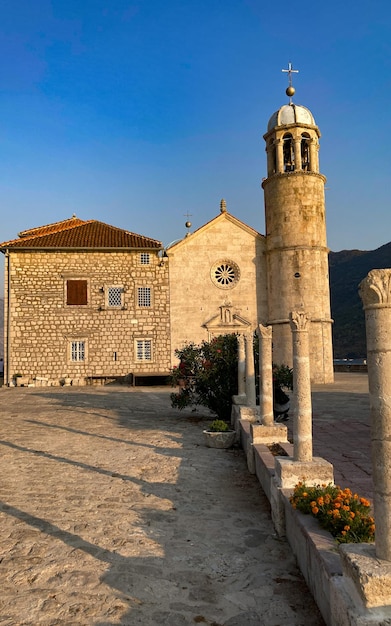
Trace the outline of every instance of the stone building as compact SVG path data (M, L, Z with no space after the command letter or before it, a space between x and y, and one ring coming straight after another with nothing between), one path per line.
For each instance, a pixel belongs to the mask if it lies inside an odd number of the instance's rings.
M267 310L267 290L264 253L265 249L265 238L226 211L226 201L222 200L220 214L209 222L167 250L169 270L170 296L171 338L172 351L188 342L199 343L214 336L231 332L245 332L256 328L260 314Z
M84 221L77 218L22 232L18 239L0 244L0 250L6 255L5 274L5 381L16 373L35 380L46 379L55 383L62 379L84 382L102 377L166 373L175 362L175 349L190 341L197 343L222 333L254 331L259 323L273 326L273 361L292 365L292 343L289 319L290 311L304 311L310 318L311 375L314 382L325 383L333 381L333 366L324 191L325 178L319 171L319 130L308 108L292 103L293 87L286 90L290 100L271 116L265 136L267 159L267 176L262 183L265 200L266 236L260 234L229 213L223 200L219 215L164 251L161 242L94 221Z
M73 217L71 219L22 232L18 239L0 244L5 256L5 381L10 382L15 374L21 374L22 378L40 384L59 384L70 379L76 384L92 380L146 373L167 373L170 366L168 267L160 256L161 243L93 220L86 221Z

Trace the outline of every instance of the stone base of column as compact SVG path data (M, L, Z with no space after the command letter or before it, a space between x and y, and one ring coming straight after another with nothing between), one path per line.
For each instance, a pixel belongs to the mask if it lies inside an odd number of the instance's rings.
M241 420L249 421L252 422L256 422L259 418L260 414L259 411L259 407L240 406L239 409L239 416Z
M276 424L272 426L265 426L261 424L256 424L252 423L251 426L251 435L253 444L267 444L279 442L288 442L288 431L287 426L280 424Z
M238 394L240 395L236 395L232 396L232 403L235 405L246 405L247 399L247 398L246 394Z
M321 484L325 484L334 483L333 465L321 457L313 457L313 460L309 462L296 461L291 457L276 457L275 464L275 475L278 486L285 489L293 489L300 481L305 483L310 486Z
M391 562L382 560L376 557L375 545L371 543L361 543L356 544L346 544L340 545L339 549L342 562L342 567L344 576L349 582L353 583L353 587L357 593L360 602L367 609L378 607L388 607L390 610L391 600Z

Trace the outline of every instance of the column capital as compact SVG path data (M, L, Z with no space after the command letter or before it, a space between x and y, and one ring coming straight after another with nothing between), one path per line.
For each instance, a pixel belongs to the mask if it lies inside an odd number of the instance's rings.
M359 286L359 294L363 303L364 309L374 308L391 307L391 269L377 269L369 272L366 278L362 280Z
M250 330L244 333L243 334L244 339L246 343L249 342L253 343L253 332L254 331Z
M271 339L272 337L272 326L270 325L266 326L262 324L259 324L257 330L258 336L262 338L263 339Z
M310 318L305 312L301 311L292 311L289 315L289 319L292 332L303 332L308 330L308 323L310 322Z

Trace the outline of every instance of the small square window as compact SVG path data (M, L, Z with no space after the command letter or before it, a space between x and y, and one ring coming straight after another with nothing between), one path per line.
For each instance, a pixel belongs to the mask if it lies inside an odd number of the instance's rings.
M150 263L150 253L147 253L145 252L140 254L140 264L143 265L149 265Z
M80 362L85 361L85 341L72 341L71 344L71 361L74 362Z
M141 307L151 307L151 288L149 287L138 287L138 306Z
M107 291L107 305L110 307L122 307L123 305L123 291L124 291L122 287L109 287Z
M136 361L152 361L152 340L136 340Z

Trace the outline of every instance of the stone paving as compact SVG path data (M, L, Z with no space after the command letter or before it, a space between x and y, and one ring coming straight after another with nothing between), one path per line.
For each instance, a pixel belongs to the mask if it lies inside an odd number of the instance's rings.
M248 473L242 450L215 450L204 447L201 432L211 418L189 411L185 415L170 409L169 390L160 388L91 387L83 388L0 389L0 624L6 626L109 625L176 626L200 625L219 626L321 626L323 622L286 542L276 536L270 517L269 505L255 477Z
M336 373L334 384L314 386L312 395L313 407L313 432L314 454L324 458L334 465L334 481L342 487L348 487L362 496L372 500L373 491L371 462L370 411L368 389L368 378L366 373Z

